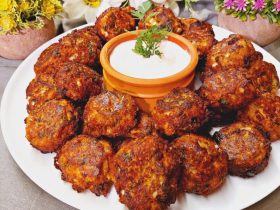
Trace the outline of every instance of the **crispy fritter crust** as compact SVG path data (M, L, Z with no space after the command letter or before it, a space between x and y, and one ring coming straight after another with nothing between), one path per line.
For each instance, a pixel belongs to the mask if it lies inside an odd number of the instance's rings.
M247 71L247 78L252 80L253 83L256 88L257 92L259 96L271 93L272 94L276 95L279 88L279 79L274 65L265 61L261 60L256 60Z
M265 131L269 136L271 141L273 141L280 140L280 97L275 95L268 95L258 98L251 103L245 108L238 113L238 119L242 121L247 121L247 120L251 121L255 123Z
M202 58L207 55L208 51L209 52L213 45L215 45L217 41L216 41L214 32L212 27L209 23L197 20L198 19L192 18L182 18L181 21L183 25L183 31L182 36L189 40L197 49L200 58Z
M26 90L26 96L28 101L27 110L29 114L31 112L37 108L41 107L45 102L54 99L59 99L63 98L63 95L61 91L57 89L52 76L48 74L44 74L36 76L32 81L31 81Z
M59 43L55 43L42 52L37 61L34 68L36 74L49 73L55 73L57 69L55 68L58 63L69 61L84 64L90 66L96 65L99 61L99 55L102 47L100 38L97 35L95 31L92 26L78 30L75 30L71 33L62 38Z
M102 195L106 196L108 193L112 184L108 178L109 168L109 162L112 157L113 153L111 146L107 141L103 140L98 140L93 137L88 136L84 135L79 135L72 139L67 142L62 147L55 158L55 165L62 173L61 177L64 180L71 183L73 189L79 192L84 191L88 189L94 193L98 196Z
M256 89L250 80L246 78L245 69L238 69L232 68L232 69L214 74L206 78L203 83L199 91L200 96L208 101L210 107L220 112L226 112L239 109L245 106L253 100L256 96Z
M100 94L102 87L102 80L101 76L90 68L82 64L66 62L59 65L58 71L55 75L55 82L58 89L66 95L69 99L76 101L87 101L90 96L94 96Z
M146 136L151 135L156 133L154 124L153 120L148 114L141 112L138 117L138 121L135 127L132 129L130 131L127 135L128 138L142 138Z
M208 114L207 105L205 101L194 92L186 88L178 88L173 90L166 96L162 99L158 100L154 109L152 112L152 118L154 119L156 128L159 132L168 136L179 135L183 133L197 130L200 127L208 120Z
M154 25L156 25L160 28L167 28L171 31L178 34L181 34L183 30L183 27L180 21L174 14L172 10L163 6L158 6L153 9L147 12L144 17L143 20L139 21L138 28L141 29L148 29Z
M118 193L120 202L124 203L130 210L157 210L166 209L171 204L175 202L177 193L178 169L178 162L170 151L167 142L156 136L145 136L147 137L132 140L122 145L121 149L115 155L110 165L110 169L113 182Z
M112 7L103 12L97 19L96 22L95 27L97 31L99 36L101 37L103 41L108 41L116 36L125 32L134 30L136 28L136 24L135 19L132 17L131 12L135 9L131 7L122 8Z
M219 142L221 148L225 150L228 155L229 159L229 174L244 177L252 177L263 171L268 164L271 149L270 142L255 126L247 123L237 122L221 129L220 131L215 133L215 137Z
M102 136L113 137L124 136L135 126L137 121L136 118L138 108L133 98L127 94L123 94L119 92L112 92L108 91L104 92L97 96L91 97L85 107L83 118L84 120L84 124L83 133L97 137Z
M246 68L250 66L253 61L262 57L255 50L251 42L242 36L241 35L233 34L214 45L209 52L207 56L205 69L201 76L201 80L203 80L210 75L214 74L218 72L226 70L230 68L237 68L242 67Z
M77 130L79 117L77 112L71 103L66 100L62 99L60 100L51 100L43 104L40 108L35 110L29 114L25 121L26 123L26 137L32 146L44 153L54 152L67 140L74 136Z
M204 137L193 134L187 134L176 139L172 142L171 147L173 152L177 154L179 158L181 163L182 171L181 177L179 182L182 191L191 193L195 193L201 195L208 195L212 193L221 187L224 183L226 179L228 172L228 162L226 153L213 141Z

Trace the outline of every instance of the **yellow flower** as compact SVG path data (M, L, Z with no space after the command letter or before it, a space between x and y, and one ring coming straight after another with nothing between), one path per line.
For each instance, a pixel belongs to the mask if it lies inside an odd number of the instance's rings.
M9 9L12 3L12 0L1 0L0 3L0 11L5 11Z
M21 11L25 11L29 9L30 9L30 2L25 0L22 0L20 4L19 5L19 10Z
M7 15L5 16L1 16L0 19L0 34L3 30L4 33L9 31L13 29L15 26L16 28L16 24L14 20L11 16Z
M43 15L50 19L51 18L57 13L61 11L62 11L62 6L60 1L58 0L44 0L42 6L42 15Z
M84 0L84 2L88 5L92 7L97 8L100 6L101 2L101 0Z

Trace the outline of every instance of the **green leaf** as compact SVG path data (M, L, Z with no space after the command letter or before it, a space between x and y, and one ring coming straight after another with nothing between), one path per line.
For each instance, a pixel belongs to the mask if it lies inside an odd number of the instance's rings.
M143 19L147 11L150 11L148 10L152 9L153 4L152 3L150 0L148 0L144 2L137 8L137 10L132 11L132 13L131 14L138 19L141 20Z

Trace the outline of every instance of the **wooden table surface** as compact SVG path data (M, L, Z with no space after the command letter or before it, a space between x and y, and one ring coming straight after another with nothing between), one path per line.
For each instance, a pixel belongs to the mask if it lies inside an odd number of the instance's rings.
M1 132L0 137L0 210L35 210L39 209L58 210L70 210L75 209L63 203L45 192L30 180L21 170L16 164L11 156L8 151ZM0 96L1 98L8 80L21 62L22 61L17 61L7 60L0 57ZM280 210L280 188L279 188L264 199L260 201L256 204L246 209L249 210ZM280 39L279 42L273 45L266 48L269 51L280 61ZM279 176L280 179L280 173Z

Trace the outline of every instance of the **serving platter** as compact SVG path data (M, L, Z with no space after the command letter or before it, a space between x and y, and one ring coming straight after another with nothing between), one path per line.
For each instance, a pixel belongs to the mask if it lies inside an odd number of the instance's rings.
M65 36L67 32L44 44L30 55L18 68L13 75L7 85L2 98L1 107L1 127L5 142L12 156L18 165L31 180L48 193L61 201L79 209L86 209L119 210L127 208L118 201L118 196L113 187L108 197L98 197L88 191L84 193L78 193L72 189L70 184L61 180L60 176L60 171L55 169L54 164L54 158L55 154L44 154L33 148L25 138L25 127L24 120L27 115L26 106L27 102L25 92L26 88L35 75L33 69L35 63L41 52L54 42L57 42L60 37ZM277 141L272 144L272 151L268 167L261 173L254 178L246 179L230 176L228 176L225 185L218 191L206 197L189 194L179 196L176 203L171 205L170 209L175 210L224 210L243 209L255 203L263 198L280 186L280 141ZM253 46L264 55L264 60L273 63L277 70L278 76L280 76L280 62L259 46L255 45ZM216 35L216 39L220 40L232 33L219 27L213 26Z

